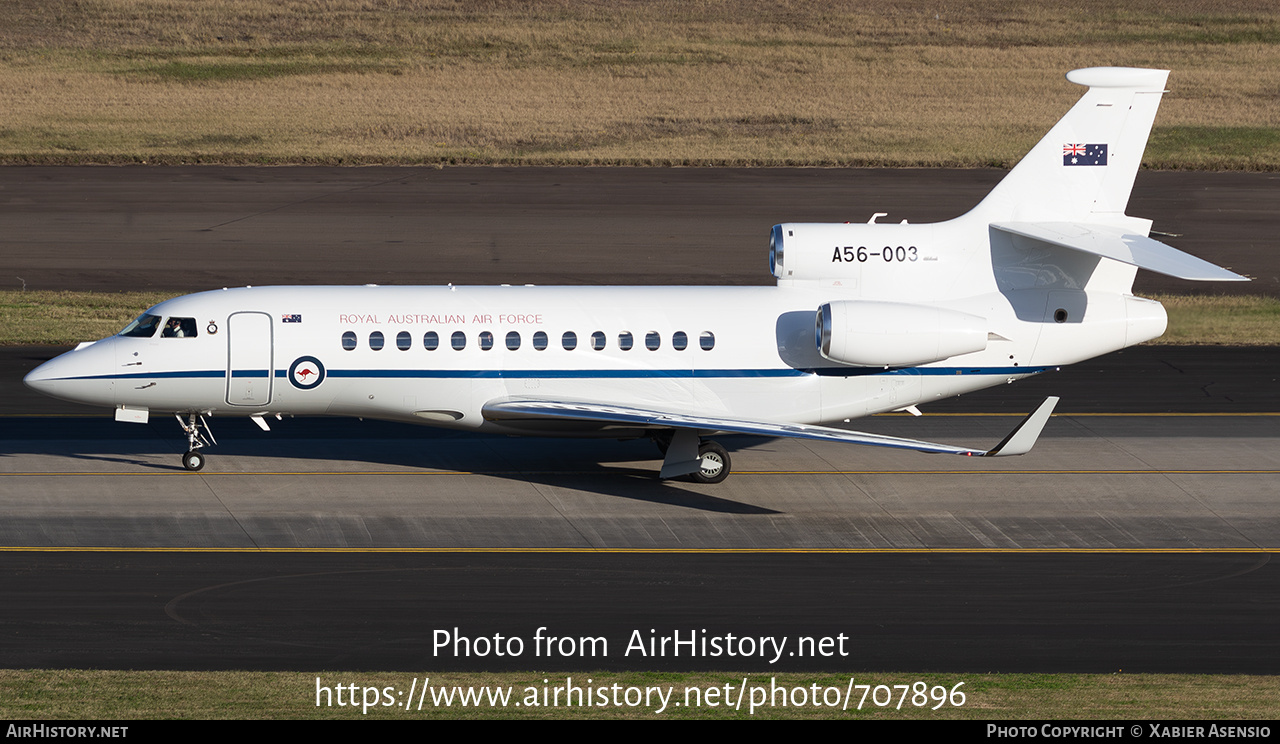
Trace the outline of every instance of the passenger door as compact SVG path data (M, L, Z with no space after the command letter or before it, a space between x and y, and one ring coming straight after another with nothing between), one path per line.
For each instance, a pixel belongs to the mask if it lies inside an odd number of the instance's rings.
M236 312L228 318L228 367L226 400L229 405L262 408L271 402L274 376L273 355L273 329L270 315L260 312Z

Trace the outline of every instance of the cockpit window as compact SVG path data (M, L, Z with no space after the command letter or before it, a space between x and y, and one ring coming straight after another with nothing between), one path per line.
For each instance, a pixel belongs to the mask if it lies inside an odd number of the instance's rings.
M161 317L156 315L147 314L143 314L129 324L118 335L131 337L148 338L153 337L161 321Z
M195 318L190 318L170 317L165 324L161 337L168 338L196 337L197 333L197 328Z

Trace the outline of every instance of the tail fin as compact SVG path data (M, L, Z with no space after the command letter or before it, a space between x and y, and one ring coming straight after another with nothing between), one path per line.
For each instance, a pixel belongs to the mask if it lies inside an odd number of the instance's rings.
M1130 226L1134 220L1123 217L1134 181L1167 80L1168 71L1131 68L1103 67L1074 70L1066 75L1067 79L1090 89L974 210L986 221L1061 221Z

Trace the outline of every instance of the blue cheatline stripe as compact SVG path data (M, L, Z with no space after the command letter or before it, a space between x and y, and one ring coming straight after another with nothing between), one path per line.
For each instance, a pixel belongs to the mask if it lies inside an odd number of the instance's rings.
M648 378L716 378L739 377L766 378L805 376L806 372L788 368L783 369L709 370L678 369L674 370L435 370L329 370L329 376L339 378L416 379L439 379L456 378L479 379L625 379Z
M367 369L327 370L327 376L337 378L388 379L661 379L787 378L811 375L841 377L873 376L878 375L963 376L1029 375L1057 369L1051 366L1030 367L920 367L888 370L880 368L830 367L808 369L780 368L750 369L584 370L500 370L478 369L448 370L394 369ZM60 378L66 380L105 380L226 378L225 370L194 370L184 371L121 374ZM237 370L231 375L235 378L261 378L267 376L267 370ZM287 370L275 370L275 378L286 378Z
M145 379L187 379L210 378L226 378L226 370L190 370L184 371L117 374L80 376L54 379L61 380L122 380ZM258 376L266 377L265 370L261 370ZM236 376L241 376L238 372Z
M916 374L933 376L1030 374L1045 371L1050 367L946 368L918 368L900 369L831 367L803 370L790 368L772 369L728 369L608 370L329 370L327 375L337 378L412 379L441 379L456 378L479 379L626 379L649 378L770 378L801 377L812 374L823 376L863 376L883 374L906 375ZM277 371L277 377L283 377L285 373Z

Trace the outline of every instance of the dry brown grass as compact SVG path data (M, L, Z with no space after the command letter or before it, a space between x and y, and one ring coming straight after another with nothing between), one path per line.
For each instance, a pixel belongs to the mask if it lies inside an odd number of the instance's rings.
M1114 3L1090 0L1065 7L1046 2L722 2L397 2L393 0L230 0L190 3L173 0L90 0L62 3L11 1L0 50L0 162L448 162L732 164L1006 165L1016 161L1081 92L1061 78L1068 68L1104 64L1167 67L1175 72L1147 161L1159 167L1280 168L1280 7L1261 1Z

